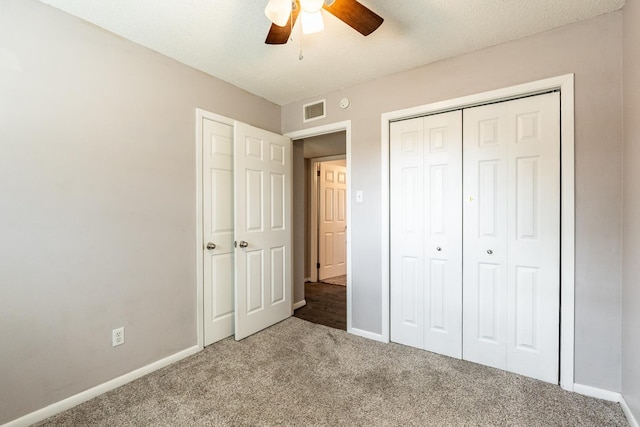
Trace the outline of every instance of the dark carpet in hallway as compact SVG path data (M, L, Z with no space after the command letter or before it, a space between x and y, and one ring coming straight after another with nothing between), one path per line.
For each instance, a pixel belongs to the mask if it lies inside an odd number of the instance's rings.
M307 282L305 285L305 295L306 305L296 310L294 316L298 318L337 329L346 330L346 287L342 286L323 283L313 283Z

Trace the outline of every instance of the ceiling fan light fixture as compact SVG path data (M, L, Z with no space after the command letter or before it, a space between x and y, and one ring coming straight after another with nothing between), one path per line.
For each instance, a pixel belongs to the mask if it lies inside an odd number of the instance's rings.
M301 12L301 18L302 28L303 34L311 34L319 32L324 29L324 25L322 15L320 11L316 11L315 13L308 13L303 9Z
M306 13L312 14L320 11L324 3L324 0L300 0L302 10L308 12Z
M292 0L269 0L269 1L265 9L265 14L269 19L272 23L278 26L283 27L288 24L292 9Z
M291 34L298 17L302 14L301 20L307 21L300 26L305 34L323 30L322 14L329 13L364 36L368 36L378 28L383 23L384 19L362 4L357 0L293 0L294 5L291 10L289 21L290 25L280 26L275 23L271 24L265 43L271 45L279 45L286 44L291 39ZM274 5L277 0L273 0Z

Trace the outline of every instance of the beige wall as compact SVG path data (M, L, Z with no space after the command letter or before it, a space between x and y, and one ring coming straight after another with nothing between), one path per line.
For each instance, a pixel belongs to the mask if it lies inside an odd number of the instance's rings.
M640 422L640 263L640 102L640 58L638 54L640 45L640 2L636 0L627 0L624 10L624 225L622 306L623 310L622 329L622 392L637 421Z
M344 131L333 132L333 133L315 136L304 139L304 158L315 158L346 154L346 132Z
M615 391L620 391L621 269L622 184L621 180L622 130L621 86L622 70L622 11L596 18L422 67L335 92L317 95L327 99L327 118L307 125L302 124L300 111L306 100L283 107L283 131L288 132L345 120L352 120L352 191L364 190L364 203L352 204L352 327L381 334L381 271L370 267L381 263L380 165L381 113L458 97L568 73L575 73L576 185L576 261L575 378L578 383ZM351 108L342 111L337 104L345 96L351 98Z
M32 0L0 0L0 424L80 392L196 344L195 197L195 107L199 107L273 131L280 132L280 107ZM111 329L121 326L126 328L126 345L111 348Z

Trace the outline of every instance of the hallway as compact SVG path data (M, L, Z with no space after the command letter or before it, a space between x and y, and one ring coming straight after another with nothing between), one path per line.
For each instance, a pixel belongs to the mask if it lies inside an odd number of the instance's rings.
M337 285L325 283L317 283L307 282L305 285L305 295L306 305L296 310L294 314L295 317L315 323L346 331L346 286Z

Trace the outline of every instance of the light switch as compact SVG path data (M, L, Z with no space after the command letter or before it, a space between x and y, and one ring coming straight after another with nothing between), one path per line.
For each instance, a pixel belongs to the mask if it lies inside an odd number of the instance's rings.
M361 190L357 190L356 193L356 203L363 203L363 191Z

